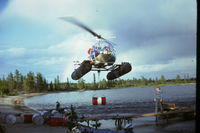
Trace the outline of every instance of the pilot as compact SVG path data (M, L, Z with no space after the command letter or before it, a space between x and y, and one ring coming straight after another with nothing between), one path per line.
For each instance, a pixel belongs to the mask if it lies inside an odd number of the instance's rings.
M109 46L105 46L104 49L108 51L110 50L110 47Z
M103 50L104 55L105 54L108 54L110 50L109 46L105 46Z
M97 55L98 57L99 53L99 52L93 48L89 48L88 50L88 54L89 54L92 60L94 60Z

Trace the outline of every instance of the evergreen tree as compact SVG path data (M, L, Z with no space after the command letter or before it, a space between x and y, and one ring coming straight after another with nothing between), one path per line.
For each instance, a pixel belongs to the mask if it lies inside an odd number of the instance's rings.
M7 82L4 76L2 77L4 78L0 79L0 94L1 96L5 95L9 95L10 90L9 90Z
M188 79L189 81L190 76L189 78L189 73L186 74L186 79Z
M163 76L165 75L161 75L160 80L161 83L165 83L166 81L165 77Z
M104 88L102 89L108 88L107 81L104 79L98 83L99 85L99 87L97 86L94 88L97 89L97 87L100 88Z
M158 77L157 78L156 76L155 81L158 81Z
M141 76L141 84L143 85L147 85L147 79L143 76Z
M85 84L85 80L81 79L79 79L78 82L77 86L79 90L80 89L86 89Z
M54 80L54 90L59 90L60 89L60 85L59 76L57 76Z
M16 88L19 92L20 91L24 88L22 88L23 84L23 80L22 76L19 71L19 70L16 69L14 79L16 83Z
M108 80L107 83L108 88L110 88L114 86L113 80Z
M181 79L179 74L177 74L176 77L175 81L176 79L176 82L180 82Z
M57 90L57 86L56 82L57 84L57 79L55 77L54 82L53 86L54 84L53 90Z
M24 91L24 85L23 87L25 77L24 77L22 74L20 78L22 90Z
M37 91L41 92L42 91L45 89L45 85L43 79L42 74L38 72L36 76L36 85L35 86Z
M190 80L189 73L187 73L186 76L186 81L188 82Z
M132 83L131 85L133 86L137 86L137 78L134 78L133 76Z
M14 81L14 77L12 72L8 74L7 79L7 88L8 86L7 90L8 88L8 93L12 93L12 91L14 91L16 87L16 82Z
M26 91L27 92L34 92L35 90L35 82L34 73L33 72L29 72L26 76L24 80L24 88Z
M68 89L70 88L70 83L68 77L67 80L65 88Z
M48 81L44 78L43 77L44 89L43 90L47 91L48 89Z
M52 80L49 85L49 90L51 91L55 90L54 89L53 85Z

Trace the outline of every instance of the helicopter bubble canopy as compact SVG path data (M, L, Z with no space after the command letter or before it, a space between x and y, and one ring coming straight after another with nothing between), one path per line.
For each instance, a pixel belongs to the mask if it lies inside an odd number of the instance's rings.
M105 40L100 39L92 46L93 47L88 50L88 54L90 54L90 57L92 60L96 60L94 59L100 54L110 55L115 57L115 52L116 52L113 46L113 45L110 44L105 41Z

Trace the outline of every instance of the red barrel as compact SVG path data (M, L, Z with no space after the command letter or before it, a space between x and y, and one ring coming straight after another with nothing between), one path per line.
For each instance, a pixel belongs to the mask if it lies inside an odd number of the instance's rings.
M106 103L106 97L102 97L102 104L105 105Z
M93 105L97 105L98 103L97 99L99 99L97 97L93 97Z
M32 123L32 120L33 114L24 114L24 123Z
M92 101L93 103L93 105L105 105L106 103L106 97L93 97Z
M63 117L51 117L50 120L49 124L51 125L49 126L64 126L65 125L66 127L67 123L67 119Z

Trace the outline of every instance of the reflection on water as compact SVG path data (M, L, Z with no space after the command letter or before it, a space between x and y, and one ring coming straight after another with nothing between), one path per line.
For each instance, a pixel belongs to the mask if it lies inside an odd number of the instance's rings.
M37 96L25 99L25 104L31 108L40 109L50 109L55 108L56 101L60 102L62 107L69 107L71 104L75 106L79 114L85 113L83 114L94 115L92 114L98 115L127 114L137 114L146 113L154 111L154 104L153 100L154 96L154 87L145 87L141 88L124 88L120 89L102 90L93 91L73 92L68 92L48 94L40 96ZM191 85L185 85L169 86L165 86L161 87L163 97L165 102L172 102L179 106L195 107L196 91L196 85L195 84ZM100 97L105 96L107 99L107 105L100 105L96 106L92 105L92 97L94 96Z

